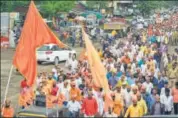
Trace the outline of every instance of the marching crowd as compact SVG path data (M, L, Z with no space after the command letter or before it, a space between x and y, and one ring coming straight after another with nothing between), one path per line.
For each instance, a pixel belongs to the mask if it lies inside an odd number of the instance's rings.
M56 106L68 109L67 116L72 117L82 116L87 117L101 116L108 117L140 117L148 115L178 114L178 52L176 48L174 54L168 54L168 40L169 40L164 31L162 37L156 36L157 35L148 36L146 32L139 32L139 35L134 35L131 30L124 39L115 40L111 42L103 40L102 49L98 49L98 54L107 72L106 75L110 89L110 95L114 103L107 109L105 109L105 94L102 88L94 87L91 71L88 62L86 53L80 60L76 60L76 55L70 54L66 62L65 66L67 69L66 73L58 64L53 68L51 72L39 72L36 80L36 84L34 88L27 86L27 80L25 79L21 81L21 88L19 98L19 106L23 109L34 103L33 101L37 95L46 95L46 108L52 108ZM5 105L2 110L4 110L2 116L8 116L13 114L13 109L10 104L10 101L7 100Z

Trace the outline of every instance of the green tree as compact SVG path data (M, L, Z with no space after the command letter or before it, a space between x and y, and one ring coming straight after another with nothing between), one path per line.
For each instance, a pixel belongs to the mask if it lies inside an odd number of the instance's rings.
M73 7L74 9L75 1L43 1L43 5L42 3L39 8L41 13L45 16L50 18L55 17L58 13L63 12L69 12Z
M98 10L102 9L106 9L107 7L107 5L108 1L87 1L86 4L89 9L98 9Z
M18 7L27 6L28 8L28 6L30 2L31 1L0 1L1 7L1 12L14 12L14 10Z
M148 15L150 15L151 11L153 11L157 9L166 8L171 6L171 4L174 4L173 1L152 1L138 0L140 1L136 1L135 4L136 4L138 9L139 9L143 16Z
M75 3L75 1L34 1L36 5L37 5L39 10L44 16L49 17L50 17L50 18L54 16L59 12L69 12L73 7L74 9ZM18 1L0 1L1 7L1 12L14 12L17 7L21 7L23 6L28 7L30 3L30 1L28 0L20 1L16 0Z

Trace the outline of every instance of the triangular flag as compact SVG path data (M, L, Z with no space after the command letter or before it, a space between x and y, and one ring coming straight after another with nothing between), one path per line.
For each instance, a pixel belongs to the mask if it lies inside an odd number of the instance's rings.
M87 58L87 53L85 47L80 54L78 59L80 60L80 61L88 59Z
M40 14L39 13L33 1L31 1L28 12L27 13L26 19L23 27L19 41L19 43L17 46L15 54L13 60L13 64L19 71L27 80L28 85L31 86L35 81L37 73L37 69L36 50L37 48L45 44L53 43L58 45L62 48L67 46L60 41L50 29L44 21Z
M110 91L108 82L106 76L106 71L96 50L92 44L92 43L88 36L82 27L83 40L84 39L86 47L87 57L90 67L93 80L94 81L94 85L97 87L99 87L103 88L103 89L105 93L105 110L110 106L112 106L113 102L110 95Z

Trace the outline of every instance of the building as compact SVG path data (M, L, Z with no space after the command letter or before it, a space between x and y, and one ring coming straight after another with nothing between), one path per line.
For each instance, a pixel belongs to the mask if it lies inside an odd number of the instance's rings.
M86 9L87 9L84 1L78 1L77 3L76 1L75 7L70 11L78 15L84 13Z
M127 16L132 14L133 12L133 1L131 0L125 1L127 0L123 1L122 0L116 1L113 0L109 2L108 6L111 10L112 14L116 16Z

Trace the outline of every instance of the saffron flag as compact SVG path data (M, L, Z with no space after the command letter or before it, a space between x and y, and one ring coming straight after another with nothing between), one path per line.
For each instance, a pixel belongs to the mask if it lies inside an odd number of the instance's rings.
M107 109L106 107L108 107L112 104L112 100L111 99L109 86L106 76L106 71L103 64L102 63L98 54L98 53L92 44L92 43L88 36L84 30L83 28L82 30L83 38L85 42L86 47L87 57L90 67L93 80L94 81L94 85L97 87L102 87L104 91L106 96L105 95L105 109Z
M82 49L84 50L80 53L79 58L79 60L83 61L81 60L86 60L87 58L87 54L86 49Z
M26 79L29 86L32 86L35 81L37 73L37 69L36 50L37 48L45 44L53 43L58 45L62 48L67 46L60 41L50 29L44 21L40 14L39 13L33 1L31 1L24 24L19 41L19 43L17 46L15 54L13 60L13 64Z

